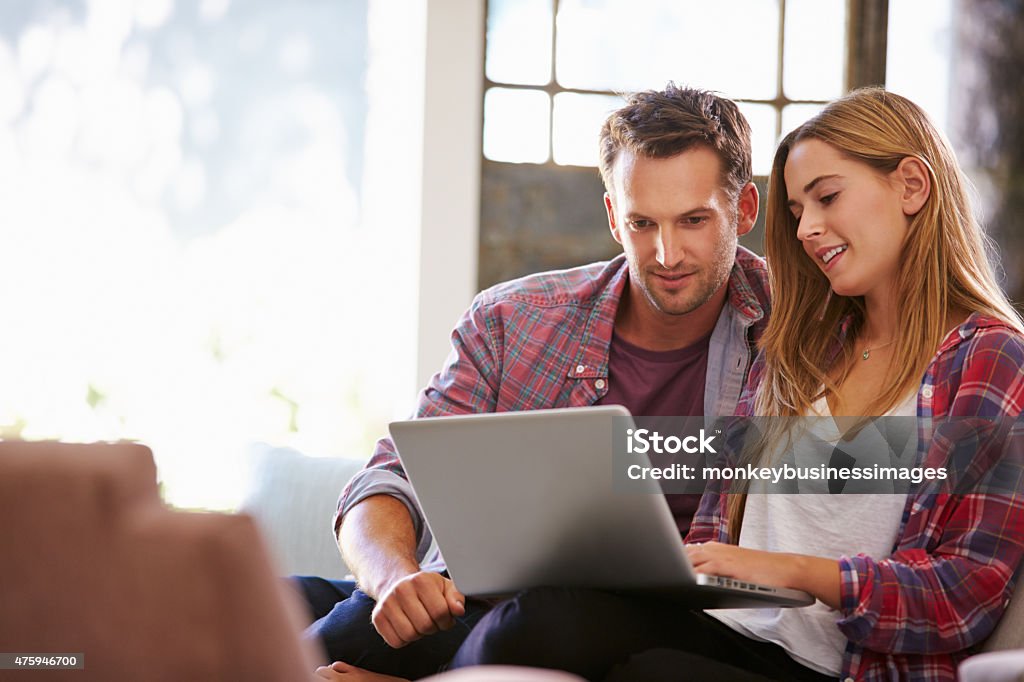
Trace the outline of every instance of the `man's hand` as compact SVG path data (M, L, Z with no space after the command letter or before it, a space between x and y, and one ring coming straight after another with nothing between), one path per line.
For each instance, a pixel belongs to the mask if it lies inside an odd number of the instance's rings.
M465 614L465 598L448 579L437 573L421 571L415 557L416 540L411 517L405 505L396 499L383 494L367 498L353 507L346 516L339 531L339 542L348 565L352 568L363 591L377 602L372 614L372 624L390 647L400 648L427 635L452 628L456 618Z
M452 581L437 573L418 571L396 581L383 591L372 613L372 624L388 645L394 648L400 648L424 636L452 628L455 624L455 618L465 614L465 597L455 587Z
M362 590L377 602L372 614L372 624L390 647L400 648L422 637L455 626L454 618L465 614L465 598L450 581L439 574L421 571L415 555L416 539L410 514L402 502L390 496L376 495L365 499L351 509L342 522L339 533L339 540L346 562L355 574Z

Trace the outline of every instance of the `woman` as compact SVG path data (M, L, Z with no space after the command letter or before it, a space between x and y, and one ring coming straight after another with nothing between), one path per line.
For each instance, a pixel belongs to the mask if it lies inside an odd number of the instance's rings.
M786 137L776 152L769 187L766 242L774 309L740 409L745 414L788 417L815 416L915 415L919 418L1017 418L1024 406L1024 336L1020 319L1002 294L986 257L985 239L970 210L964 179L946 142L917 105L882 89L863 89L835 102ZM821 601L808 609L716 611L710 614L742 635L775 643L806 668L841 679L955 679L956 664L994 628L1012 591L1014 572L1024 551L1024 502L1019 494L933 495L923 486L905 495L840 496L723 494L729 490L708 491L688 537L688 552L698 572L803 589ZM921 456L937 462L943 458L939 438L923 439Z

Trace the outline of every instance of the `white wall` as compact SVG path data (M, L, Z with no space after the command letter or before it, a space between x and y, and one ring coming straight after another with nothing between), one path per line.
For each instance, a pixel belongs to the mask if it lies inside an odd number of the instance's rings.
M479 0L428 0L426 21L425 88L423 119L422 229L420 234L416 380L421 388L440 367L449 351L449 332L476 292L480 182L482 82L484 17L484 3Z

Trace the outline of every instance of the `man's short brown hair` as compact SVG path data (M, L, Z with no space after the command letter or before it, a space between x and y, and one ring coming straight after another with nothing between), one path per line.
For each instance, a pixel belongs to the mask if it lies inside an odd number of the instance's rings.
M676 86L671 81L663 91L642 91L629 96L626 105L611 114L601 129L599 168L606 190L613 195L613 168L620 151L626 149L637 156L658 159L671 157L700 145L711 148L721 159L723 182L731 197L738 198L740 191L751 179L751 134L749 125L734 102L707 91Z

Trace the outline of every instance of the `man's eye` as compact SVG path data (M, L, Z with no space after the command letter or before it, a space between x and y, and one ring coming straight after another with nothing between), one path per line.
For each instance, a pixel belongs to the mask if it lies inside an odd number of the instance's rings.
M635 220L631 220L629 223L632 229L638 230L647 228L653 226L654 222L646 219L637 219Z
M683 221L689 225L701 225L707 221L707 216L689 216Z
M824 205L828 205L832 203L838 196L839 192L835 192L821 197L820 202Z

